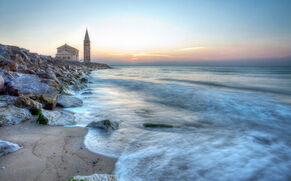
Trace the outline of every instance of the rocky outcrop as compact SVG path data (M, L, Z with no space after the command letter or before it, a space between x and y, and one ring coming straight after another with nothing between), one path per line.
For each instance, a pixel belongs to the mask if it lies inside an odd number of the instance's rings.
M40 103L42 104L41 108L53 111L58 101L60 107L74 107L82 105L82 101L73 97L60 96L59 102L58 99L59 95L73 95L74 93L72 89L81 89L85 87L85 83L88 82L88 75L92 70L110 68L109 65L96 63L85 63L77 61L65 61L56 59L49 56L40 55L30 52L26 49L13 46L4 45L0 44L0 94L6 94L17 97L16 106L12 107L12 103L15 99L0 100L0 106L2 110L0 124L5 125L16 124L22 121L18 114L23 114L25 119L30 116L23 110L29 109L34 114L39 114ZM49 113L44 110L42 115L46 115L51 120L50 123L55 125L71 123L69 120L70 114L66 113ZM56 120L57 118L61 118L65 120L65 122L59 122L63 120ZM14 107L15 109L16 117L12 114ZM7 110L3 109L7 106Z
M119 128L119 122L107 120L103 120L101 121L94 121L88 124L87 127L91 127L96 128L107 130L115 130Z
M18 97L17 97L15 101L15 106L23 108L25 108L29 109L30 112L34 115L36 115L41 108L42 107L40 103L33 100L28 97L22 96Z
M76 119L73 113L65 111L52 111L42 110L42 119L44 119L45 120L41 120L47 123L49 125L60 126L67 125L71 125L76 124Z
M2 126L6 126L11 125L18 124L21 122L32 118L32 116L30 112L26 109L16 107L12 105L7 105L9 106L1 107L0 108L0 127Z
M0 69L7 72L16 72L24 74L33 74L37 76L42 79L48 79L60 82L63 86L74 85L78 83L84 83L88 81L87 74L91 71L98 69L105 69L110 68L108 65L104 64L89 62L84 63L79 61L65 61L56 59L49 56L39 55L38 54L29 52L29 50L21 48L15 46L1 45L0 43Z
M1 140L0 141L0 156L1 156L8 153L17 151L18 150L22 148L22 146L9 142Z
M59 97L57 101L57 106L64 107L64 108L73 107L78 107L83 105L83 101L80 99L79 98L67 95L63 95L59 96Z
M59 93L57 89L47 84L41 82L39 78L35 75L30 75L24 74L9 82L8 87L8 91L10 95L19 96L26 96L38 101L44 104L44 108L50 110L54 109L56 105L58 94Z
M117 181L117 175L105 174L92 174L94 175L86 176L75 176L71 179L69 180L72 181Z

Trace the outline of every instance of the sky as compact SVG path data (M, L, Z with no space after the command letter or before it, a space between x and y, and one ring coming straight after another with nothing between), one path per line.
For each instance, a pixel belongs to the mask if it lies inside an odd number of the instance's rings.
M291 64L291 0L173 0L24 0L0 0L0 43L19 46L41 54L55 56L56 48L66 43L80 50L80 58L83 59L83 42L86 28L88 28L91 44L91 51L92 59L101 62L112 64L189 64L197 62L204 64L211 63L219 64L223 62L236 63L276 64L280 65Z

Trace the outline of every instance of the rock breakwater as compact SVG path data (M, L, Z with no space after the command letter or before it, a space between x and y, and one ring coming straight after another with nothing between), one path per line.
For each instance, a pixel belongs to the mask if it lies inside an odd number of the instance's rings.
M67 107L74 107L82 105L82 101L77 99L72 96L64 96L73 94L73 90L78 90L84 88L86 82L88 82L88 76L91 71L98 69L106 69L110 68L108 65L104 64L89 62L67 61L56 59L50 56L46 56L33 53L26 49L14 46L4 45L0 44L0 109L6 110L1 112L0 119L0 126L5 126L19 123L28 119L43 109L46 114L51 114L47 111L54 111L52 113L56 114L54 109L56 106ZM58 125L53 119L54 125Z

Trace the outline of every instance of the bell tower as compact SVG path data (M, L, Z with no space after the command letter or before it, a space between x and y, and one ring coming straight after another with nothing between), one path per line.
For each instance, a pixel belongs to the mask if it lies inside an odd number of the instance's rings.
M88 33L88 32L87 28L86 31L84 41L84 62L89 62L91 61L90 54L90 41Z

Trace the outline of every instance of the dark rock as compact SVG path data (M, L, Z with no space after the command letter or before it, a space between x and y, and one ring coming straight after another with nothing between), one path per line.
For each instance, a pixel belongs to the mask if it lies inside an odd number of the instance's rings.
M52 94L47 93L49 94L43 94L38 97L33 96L32 98L36 98L36 100L38 100L44 105L43 108L49 110L53 110L55 108L58 96L59 95L55 92L50 93Z
M36 115L41 108L41 104L33 100L28 97L22 96L18 97L17 97L15 101L15 106L23 108L28 108L33 115Z
M149 128L173 128L174 126L169 124L159 123L144 123L143 126Z
M31 113L27 110L22 108L20 108L10 105L6 106L8 107L0 107L0 127L3 126L13 125L18 124L21 122L32 118L32 117Z
M119 128L119 122L107 120L103 120L101 121L94 121L87 125L87 127L100 128L100 129L109 130L115 130Z
M86 77L81 77L80 80L81 83L87 83L88 82L88 78Z
M57 101L57 106L68 108L69 107L78 107L83 105L83 101L80 99L72 96L66 95L63 95L59 96L59 97Z

